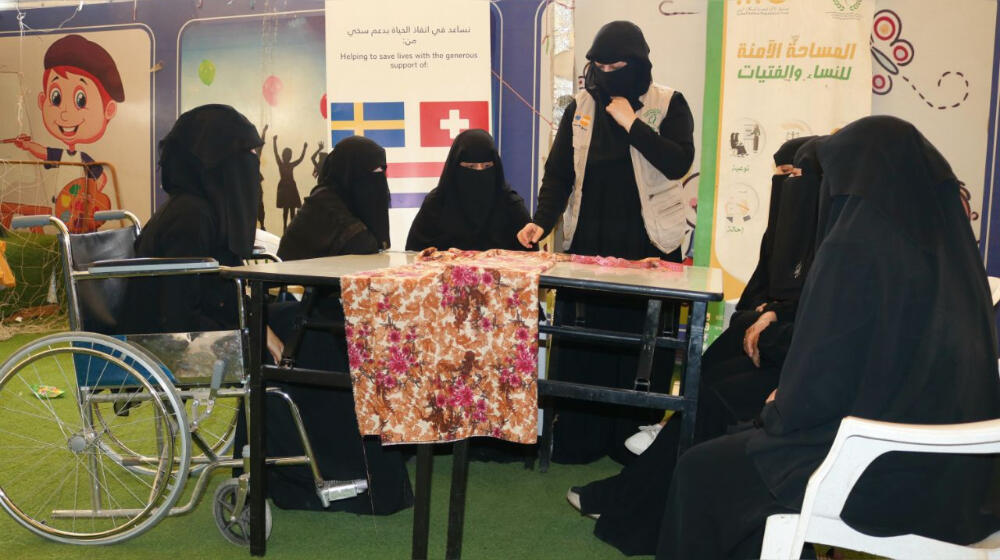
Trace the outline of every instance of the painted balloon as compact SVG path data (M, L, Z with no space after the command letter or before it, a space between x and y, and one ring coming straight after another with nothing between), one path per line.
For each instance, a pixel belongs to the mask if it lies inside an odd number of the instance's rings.
M207 59L203 59L198 68L198 75L201 81L207 86L209 86L213 83L216 71L214 63Z
M271 75L264 80L262 88L262 93L265 100L269 105L274 106L278 105L278 96L283 87L283 83L277 76Z
M324 93L320 101L320 112L323 118L327 120L328 114L327 95Z

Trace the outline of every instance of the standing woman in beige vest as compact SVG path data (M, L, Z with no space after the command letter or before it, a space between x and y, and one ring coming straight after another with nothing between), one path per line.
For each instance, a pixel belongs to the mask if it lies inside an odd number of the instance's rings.
M611 256L632 259L654 257L681 262L681 241L684 231L684 211L679 180L689 169L694 157L692 114L682 94L652 81L648 46L639 27L627 20L608 23L598 31L586 58L585 87L565 111L546 163L535 218L518 233L519 242L529 248L550 232L563 215L563 250L576 254ZM553 460L568 463L586 463L608 455L622 462L628 458L622 442L650 417L648 411L582 402L558 402ZM554 379L632 389L637 363L636 349L558 341ZM644 317L645 301L623 298L613 299L560 289L556 312L561 323L582 323L589 327L639 332ZM654 365L653 390L665 391L669 383L672 355L661 351Z

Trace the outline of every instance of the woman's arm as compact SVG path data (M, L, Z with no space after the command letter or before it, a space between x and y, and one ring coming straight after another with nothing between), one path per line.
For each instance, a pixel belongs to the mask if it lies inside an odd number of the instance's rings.
M670 179L681 179L691 167L695 152L693 140L693 119L689 106L681 93L674 92L667 113L656 132L647 124L636 118L629 130L629 141L653 166Z
M572 131L572 123L577 104L573 100L565 110L545 165L543 178L538 197L538 205L533 221L548 234L552 229L565 209L575 181L575 173L573 160Z

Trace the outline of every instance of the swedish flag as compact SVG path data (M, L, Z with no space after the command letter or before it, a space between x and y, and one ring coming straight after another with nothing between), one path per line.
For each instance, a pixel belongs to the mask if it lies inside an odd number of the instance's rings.
M356 102L354 103L331 103L330 108L331 134L331 145L334 145L342 139L352 135L364 136L385 147L404 147L405 141L404 102Z

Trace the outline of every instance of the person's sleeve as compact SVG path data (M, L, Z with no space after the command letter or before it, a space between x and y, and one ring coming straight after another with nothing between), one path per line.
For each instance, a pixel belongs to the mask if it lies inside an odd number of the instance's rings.
M207 301L200 275L188 275L168 276L163 278L159 309L163 315L161 323L167 325L191 325L191 330L213 330L219 327L211 318L209 310L215 307L222 307L223 302ZM159 254L166 258L180 258L203 257L212 255L213 224L209 216L192 216L188 219L178 220L163 230L170 233L158 240Z
M572 142L572 122L576 109L575 99L565 110L545 164L544 173L538 197L538 207L534 216L533 222L544 230L546 236L550 233L565 209L575 182L574 156Z
M366 228L362 228L362 230L347 240L341 249L340 254L373 254L379 252L379 245L377 239Z
M859 375L871 345L877 343L876 325L878 306L873 292L864 287L878 285L873 257L862 244L825 245L827 251L853 255L849 262L831 259L810 272L823 280L808 286L809 294L802 299L803 311L795 325L794 344L790 347L782 369L776 399L764 407L761 416L765 430L772 435L781 435L838 421L849 412L859 383Z
M517 234L531 219L524 200L517 192L510 190L505 200L505 204L507 212L507 223L511 229L508 233L509 248L513 250L525 250L532 251L539 250L536 243L530 250L523 247L517 239Z
M798 305L798 299L793 300L789 300L772 302L768 302L765 311L773 311L776 315L779 321L790 321L794 320Z
M628 135L629 141L651 164L668 178L674 180L682 178L689 170L693 161L695 152L693 137L694 123L690 109L682 94L674 92L666 115L660 125L658 131L654 131L648 124L637 119L630 128Z

